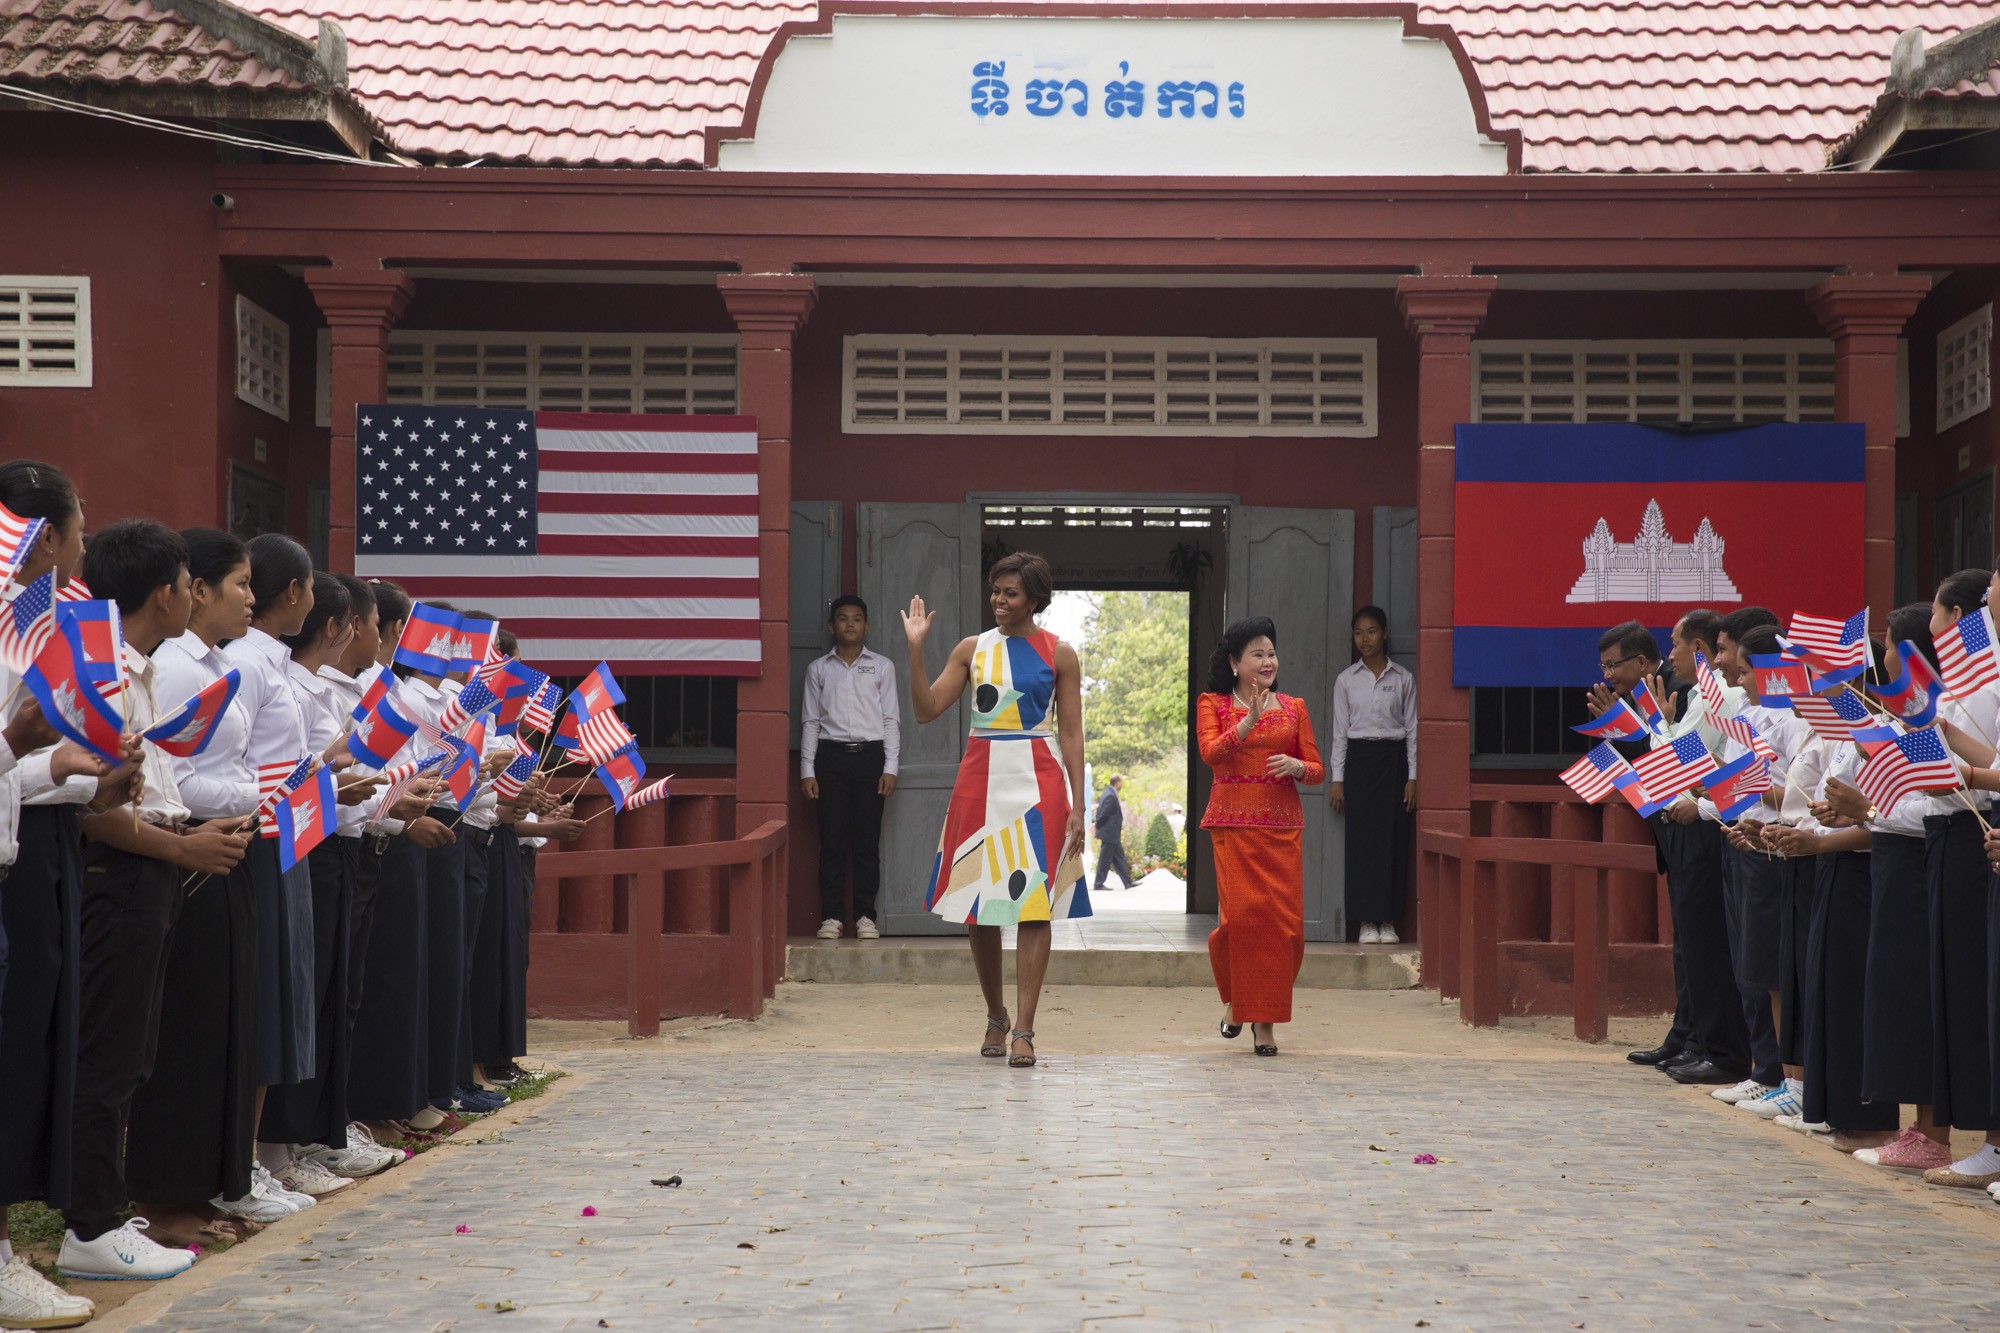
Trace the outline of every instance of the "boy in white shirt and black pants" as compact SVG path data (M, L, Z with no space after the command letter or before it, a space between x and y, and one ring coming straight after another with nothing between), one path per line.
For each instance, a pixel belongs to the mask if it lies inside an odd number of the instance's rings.
M821 939L838 939L843 925L843 881L850 852L853 860L853 903L858 939L877 939L876 902L880 876L880 836L884 801L895 789L899 753L900 707L893 664L864 646L868 610L861 598L847 594L833 601L828 620L835 647L808 666L802 700L801 773L803 794L818 805L820 839Z

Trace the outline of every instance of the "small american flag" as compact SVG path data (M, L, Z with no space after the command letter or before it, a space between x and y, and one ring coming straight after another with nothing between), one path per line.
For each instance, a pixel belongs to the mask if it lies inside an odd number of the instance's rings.
M496 777L494 784L495 793L501 802L511 802L519 795L536 769L537 755L534 750L524 748L501 774Z
M1934 639L1942 675L1948 688L1961 700L1966 699L1983 687L2000 680L2000 662L1995 659L1993 625L1989 610L1983 607L1964 615Z
M1893 740L1897 734L1894 727L1879 720L1852 689L1838 689L1832 693L1795 696L1792 701L1794 711L1819 735L1832 742L1852 741L1870 753L1878 746Z
M57 603L94 600L91 591L80 577L72 577L55 596Z
M1936 728L1924 728L1898 737L1875 753L1860 770L1854 782L1878 812L1888 812L1901 797L1913 791L1945 791L1961 787L1959 774Z
M624 809L628 811L667 799L669 795L668 782L673 775L668 775L634 792L627 798Z
M1561 774L1561 780L1587 802L1597 804L1618 789L1621 779L1634 774L1631 765L1607 743L1601 743Z
M1843 620L1798 613L1794 614L1785 644L1788 652L1823 675L1849 679L1865 670L1868 659L1867 627L1868 613L1866 608Z
M1658 746L1632 763L1648 798L1654 801L1662 801L1686 791L1715 770L1716 766L1699 732L1690 731L1667 744Z
M11 580L46 527L46 520L39 518L24 518L15 514L4 505L0 505L0 580Z
M1705 656L1696 652L1695 659L1697 689L1711 717L1717 719L1722 717L1727 704L1724 687Z
M542 413L445 406L363 405L357 408L357 574L398 579L419 599L443 599L491 612L519 637L523 656L553 674L580 675L605 658L622 674L756 675L760 669L757 439L754 418Z
M1777 761L1777 753L1751 719L1740 714L1722 720L1720 728L1724 734L1769 763Z
M0 663L17 675L25 675L55 631L53 574L46 574L20 589L0 612Z
M607 709L589 718L580 728L578 751L594 765L604 764L635 739L614 711Z

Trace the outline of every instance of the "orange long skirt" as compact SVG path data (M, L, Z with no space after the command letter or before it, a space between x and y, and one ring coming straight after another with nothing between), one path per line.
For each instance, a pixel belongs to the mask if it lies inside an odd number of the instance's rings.
M1222 1001L1233 1005L1234 1022L1290 1022L1293 988L1304 954L1301 828L1243 828L1206 829L1212 843L1218 879L1220 922L1208 941L1212 969Z

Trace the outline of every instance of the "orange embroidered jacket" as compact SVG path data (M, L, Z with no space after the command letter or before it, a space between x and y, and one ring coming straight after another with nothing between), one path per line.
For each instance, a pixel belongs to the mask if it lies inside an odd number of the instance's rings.
M1301 827L1304 821L1297 786L1320 784L1326 776L1304 701L1279 694L1276 708L1267 710L1247 737L1239 741L1236 729L1247 711L1229 695L1204 693L1197 699L1197 738L1201 757L1214 771L1214 782L1201 827ZM1306 772L1298 779L1271 776L1266 770L1267 760L1274 755L1289 755L1303 760Z

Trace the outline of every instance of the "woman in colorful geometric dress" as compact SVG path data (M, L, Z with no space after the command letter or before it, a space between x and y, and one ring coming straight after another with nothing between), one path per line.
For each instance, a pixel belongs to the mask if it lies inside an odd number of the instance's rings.
M1197 738L1201 757L1214 771L1214 785L1200 826L1210 835L1218 881L1220 922L1209 938L1211 966L1224 1007L1220 1035L1233 1040L1251 1022L1255 1055L1276 1056L1273 1024L1291 1020L1292 988L1303 959L1302 808L1296 787L1321 783L1326 776L1304 701L1274 691L1278 665L1274 622L1261 616L1232 623L1212 656L1206 691L1197 699Z
M1034 1066L1034 1019L1051 945L1051 921L1092 915L1083 875L1083 732L1078 659L1073 649L1034 621L1053 595L1050 568L1040 556L1019 552L996 561L987 578L995 628L959 641L936 680L927 682L923 646L935 617L916 596L903 618L909 646L912 701L917 723L931 722L954 704L970 683L973 726L951 796L927 895L927 908L945 920L964 921L988 1012L982 1056L1007 1056L1011 1067ZM1010 1021L1002 989L1002 930L1004 926L1017 926L1017 1013Z

